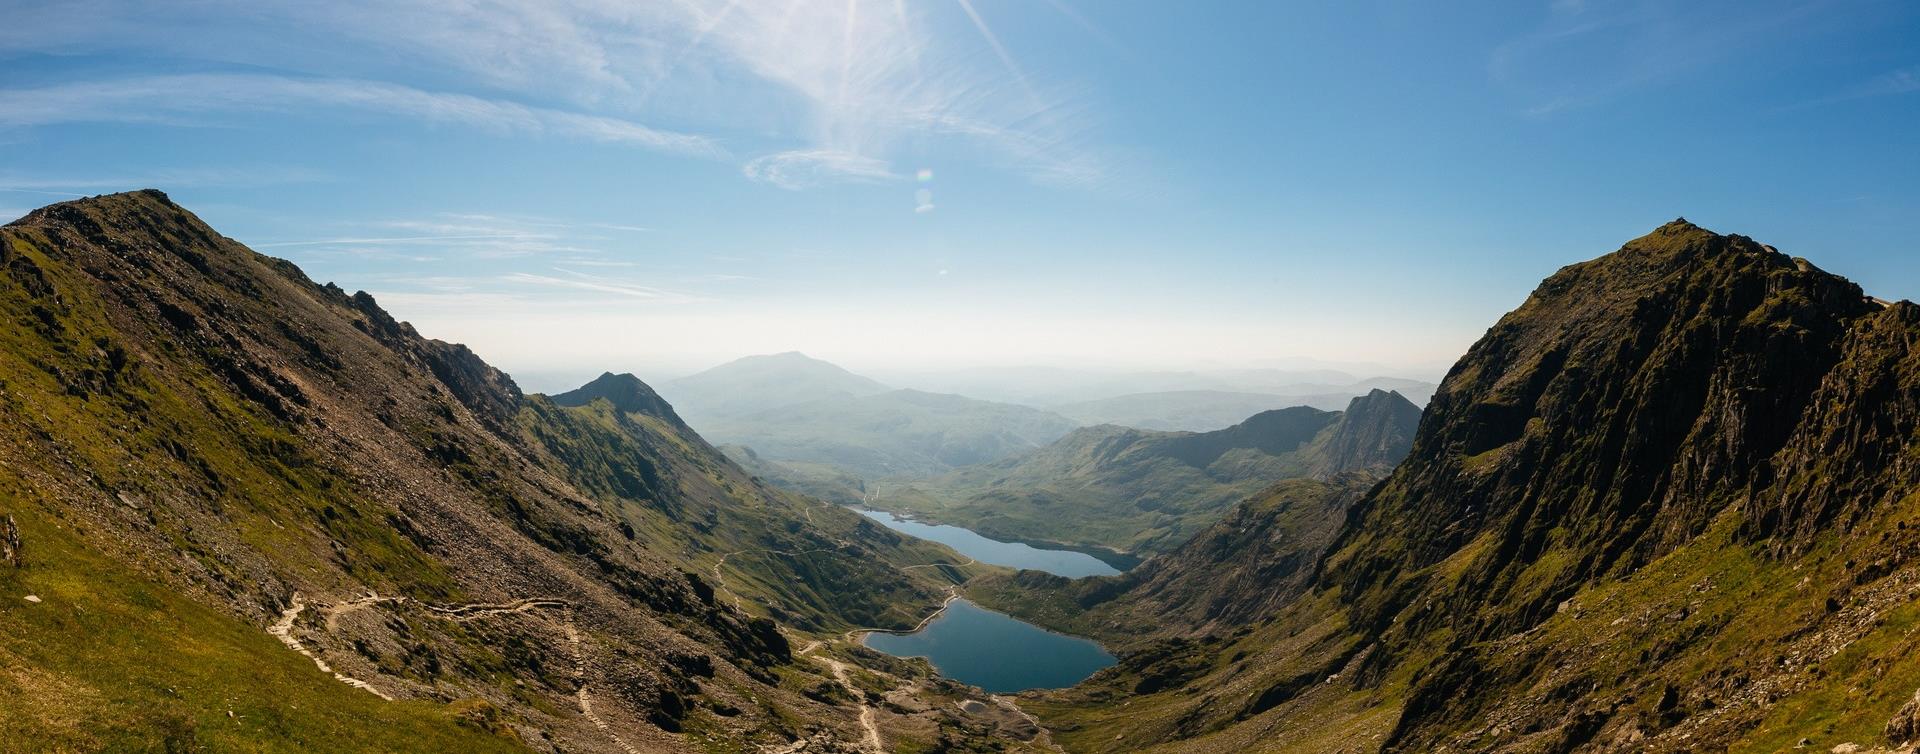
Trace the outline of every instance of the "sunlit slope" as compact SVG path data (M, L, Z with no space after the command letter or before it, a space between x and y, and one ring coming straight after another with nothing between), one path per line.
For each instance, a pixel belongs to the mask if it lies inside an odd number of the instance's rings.
M1120 668L1034 705L1064 743L1080 751L1756 751L1898 748L1915 735L1915 622L1920 468L1920 306L1872 302L1851 283L1747 239L1675 222L1605 257L1561 270L1491 330L1454 369L1429 407L1409 456L1384 483L1353 504L1305 594L1240 619L1208 623L1124 658ZM1240 539L1276 542L1299 522L1278 518ZM1062 598L1043 584L1013 602L1042 612ZM1131 592L1105 596L1109 611L1158 598ZM1194 566L1206 551L1173 555Z
M0 728L9 740L45 741L76 748L488 750L505 746L594 751L740 750L816 735L859 741L859 706L802 692L831 679L819 663L794 657L793 632L914 624L964 572L928 564L955 560L945 548L907 540L837 508L763 487L709 447L668 412L618 405L612 395L570 406L526 394L464 347L423 338L362 295L312 283L295 268L226 240L155 191L54 204L0 230L0 447L0 513L18 522L22 559L0 567Z
M1406 453L1421 410L1396 393L1377 391L1350 401L1345 412L1327 412L1303 406L1264 412L1229 428L1207 433L1157 432L1107 425L1082 429L1038 451L1003 461L970 467L927 481L875 486L869 506L906 511L970 528L992 537L1027 542L1052 542L1149 554L1171 550L1225 514L1235 504L1277 481L1295 478L1326 479L1347 471L1386 471Z

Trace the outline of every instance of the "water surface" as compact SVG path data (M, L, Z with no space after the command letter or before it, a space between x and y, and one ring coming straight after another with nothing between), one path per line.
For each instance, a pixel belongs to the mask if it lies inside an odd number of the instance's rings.
M964 555L985 563L1042 571L1071 578L1119 574L1119 570L1099 559L1082 552L1036 548L1022 543L1003 542L991 539L965 528L947 525L922 523L898 517L887 511L861 510L859 512L896 530L919 538L942 543Z
M900 657L926 657L943 676L996 693L1009 693L1038 688L1060 688L1070 686L1117 661L1094 641L1054 633L960 599L952 601L944 612L921 631L909 634L870 633L865 639L868 647Z

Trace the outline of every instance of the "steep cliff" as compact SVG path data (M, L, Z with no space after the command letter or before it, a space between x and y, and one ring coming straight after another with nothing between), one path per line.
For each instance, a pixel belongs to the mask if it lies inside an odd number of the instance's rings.
M1093 751L1767 751L1904 745L1913 735L1920 570L1907 554L1920 546L1920 478L1920 306L1871 300L1855 285L1744 237L1718 235L1678 220L1599 259L1565 268L1494 326L1452 370L1426 411L1407 458L1386 480L1352 505L1307 589L1265 617L1238 627L1199 622L1177 642L1144 649L1086 687L1035 701L1068 743ZM1145 584L1104 599L1121 606L1160 600ZM1202 546L1175 569L1202 569L1215 550ZM1182 681L1167 689L1138 687L1143 679L1176 673ZM1249 531L1232 540L1264 542L1284 533Z

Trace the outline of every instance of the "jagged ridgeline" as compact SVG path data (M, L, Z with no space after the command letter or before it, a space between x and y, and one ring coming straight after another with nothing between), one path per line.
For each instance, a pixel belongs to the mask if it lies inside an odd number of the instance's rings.
M1854 284L1744 237L1719 235L1678 220L1600 259L1562 269L1488 332L1452 370L1425 413L1407 459L1381 484L1341 502L1341 490L1318 484L1278 488L1136 575L1069 586L1032 577L994 581L997 599L1036 619L1095 632L1127 650L1120 667L1032 706L1072 751L1339 751L1454 752L1909 750L1920 730L1920 530L1920 306L1871 300ZM1238 603L1222 599L1222 584L1273 583ZM1147 616L1186 616L1150 627Z
M610 375L565 396L528 395L464 347L424 338L361 294L311 282L290 263L259 255L216 233L158 192L143 191L50 205L0 230L0 540L0 741L76 750L746 751L812 736L858 742L863 734L853 708L823 692L821 664L796 660L789 636L916 624L965 572L921 565L956 560L950 550L901 537L844 510L766 487L714 451L636 378Z

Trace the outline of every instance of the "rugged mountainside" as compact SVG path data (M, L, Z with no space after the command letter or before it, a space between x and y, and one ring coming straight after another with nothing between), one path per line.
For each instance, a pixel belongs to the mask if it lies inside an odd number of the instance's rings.
M1349 508L1380 479L1381 468L1348 472L1326 480L1303 478L1282 482L1251 496L1171 552L1150 559L1121 575L1072 580L1037 571L997 574L967 583L967 592L975 598L1068 633L1096 637L1110 647L1152 657L1155 642L1231 631L1279 612L1312 587L1317 564L1343 526Z
M761 485L706 444L638 379L610 375L564 396L527 395L464 347L423 338L361 294L312 283L291 264L259 255L216 233L156 191L53 204L0 230L0 474L0 739L71 749L751 751L818 737L808 751L831 751L879 734L984 742L978 723L912 700L870 673L860 677L872 693L900 703L880 713L852 690L836 641L796 643L802 631L827 638L854 626L913 626L965 570L911 566L953 561L946 548L903 538L850 512ZM934 695L960 692L925 680L914 686Z
M802 473L825 474L850 473L866 479L931 476L957 467L992 461L1035 449L1059 438L1079 426L1070 419L1029 407L912 390L896 390L876 394L816 400L710 420L694 427L716 442L748 446L758 455Z
M1345 413L1297 407L1260 413L1230 428L1207 433L1155 432L1108 425L1081 429L1038 451L1003 461L966 468L933 480L881 488L868 505L912 513L970 528L994 538L1034 542L1047 541L1141 553L1168 551L1225 514L1229 507L1279 480L1305 477L1326 479L1347 471L1370 470L1382 474L1405 454L1422 411L1398 394L1378 390L1350 401Z
M1920 636L1920 526L1920 306L1875 302L1849 282L1741 236L1721 236L1678 220L1598 260L1567 267L1496 325L1453 369L1428 408L1408 457L1387 480L1353 504L1307 591L1282 604L1214 622L1124 658L1121 668L1034 704L1068 746L1084 751L1702 751L1854 750L1909 745L1917 734ZM1212 550L1202 538L1164 563L1162 572L1205 567ZM1040 587L1008 601L1040 612L1074 595ZM1147 582L1105 600L1118 606L1159 599ZM1212 598L1202 589L1162 609L1191 610ZM1240 540L1280 540L1287 532L1245 533Z

